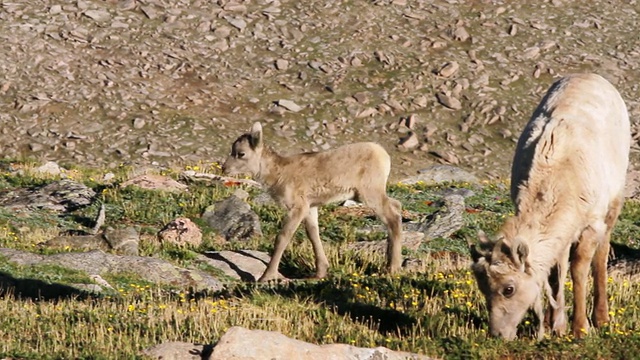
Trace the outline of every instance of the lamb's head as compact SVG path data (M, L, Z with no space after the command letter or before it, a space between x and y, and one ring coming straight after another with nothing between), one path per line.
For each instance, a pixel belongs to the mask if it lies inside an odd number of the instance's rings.
M226 175L248 174L255 175L259 173L263 147L262 136L262 128L260 123L255 122L249 132L244 134L237 138L232 145L230 153L222 167L223 173Z
M517 327L529 308L534 307L539 318L542 316L542 290L533 275L528 260L528 245L519 239L507 239L502 236L492 243L481 231L479 237L479 243L470 245L470 249L473 261L472 268L480 290L485 296L489 313L489 328L492 335L510 340L516 337Z

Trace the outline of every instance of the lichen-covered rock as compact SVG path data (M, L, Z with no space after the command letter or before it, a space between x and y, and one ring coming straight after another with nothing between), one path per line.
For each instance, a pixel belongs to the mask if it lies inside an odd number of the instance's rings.
M189 245L197 248L202 242L202 233L199 227L192 221L188 218L183 217L179 217L166 224L164 228L157 234L161 242L166 243L174 244L178 246L182 246Z
M0 195L0 205L12 209L44 209L62 212L72 211L84 206L91 204L96 194L95 191L81 183L67 179L62 179L43 186L30 189L19 189Z
M206 208L202 216L203 220L228 241L238 241L247 240L253 237L262 235L261 225L257 215L248 204L234 195L226 199L216 203Z

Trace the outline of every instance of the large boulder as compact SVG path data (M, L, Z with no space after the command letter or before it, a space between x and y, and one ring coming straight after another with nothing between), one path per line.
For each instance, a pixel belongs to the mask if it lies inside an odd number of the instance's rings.
M61 212L72 211L81 207L91 204L96 194L92 189L81 183L67 179L62 179L43 186L29 189L21 189L13 190L1 195L0 200L0 205L12 209L44 209Z
M413 353L391 350L385 347L363 348L345 344L336 344L318 345L290 338L278 332L259 330L251 330L236 326L229 329L211 351L211 345L198 345L190 343L166 343L144 350L143 354L154 359L188 360L197 359L220 360L260 360L264 359L277 360L288 360L292 359L309 360L431 360L428 356Z
M202 216L204 221L228 241L248 240L253 237L262 235L261 225L258 216L245 201L234 195L226 199L218 202L206 208Z

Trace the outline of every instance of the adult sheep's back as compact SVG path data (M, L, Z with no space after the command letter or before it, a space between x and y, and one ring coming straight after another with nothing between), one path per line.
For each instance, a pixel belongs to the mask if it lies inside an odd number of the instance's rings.
M626 107L618 91L602 77L594 74L574 74L560 79L551 86L527 124L518 142L512 170L511 195L516 209L515 215L507 219L493 241L479 232L479 244L471 244L472 266L480 288L487 300L490 334L508 339L516 338L517 327L529 308L533 308L539 320L538 338L543 338L545 322L549 324L553 333L564 335L567 325L564 285L569 270L573 281L573 311L572 332L575 337L581 337L588 333L590 326L587 316L587 279L590 272L593 276L593 324L599 328L609 321L606 287L607 283L607 261L611 234L622 207L624 186L629 155L630 129ZM550 306L545 313L544 306L545 297Z
M512 167L511 195L517 209L519 190L527 181L531 173L554 169L554 180L566 175L562 181L571 181L575 186L576 192L590 195L590 201L605 201L594 206L605 210L609 199L619 195L623 191L628 163L630 142L631 137L629 120L625 104L615 87L601 76L594 74L571 74L557 81L549 90L529 121L519 139Z

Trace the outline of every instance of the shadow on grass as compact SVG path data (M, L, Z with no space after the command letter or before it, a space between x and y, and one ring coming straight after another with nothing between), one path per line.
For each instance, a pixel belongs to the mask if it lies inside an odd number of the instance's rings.
M35 279L21 278L17 278L5 272L0 272L0 296L9 296L17 298L24 298L36 300L58 300L71 298L81 300L96 297L90 293L74 287L62 284L50 283Z
M402 336L411 336L413 327L417 324L417 319L400 310L369 304L359 300L357 292L350 279L336 277L325 280L295 280L287 283L273 284L267 284L245 283L230 291L229 295L241 297L251 296L257 291L268 293L288 298L304 298L331 308L336 313L342 316L349 316L353 321L368 325L375 325L380 333L385 336L391 334ZM402 284L401 288L412 288L424 291L431 296L441 296L448 287L440 282L423 279L396 279L380 277L381 278L361 278L357 285L358 289L366 287L378 290L381 298L402 299L403 295L398 283ZM479 317L472 322L480 327L481 321Z

